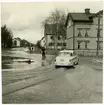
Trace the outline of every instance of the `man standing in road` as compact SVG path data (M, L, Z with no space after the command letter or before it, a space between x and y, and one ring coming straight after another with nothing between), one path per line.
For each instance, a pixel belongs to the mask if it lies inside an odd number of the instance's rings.
M46 58L46 54L45 56L46 51L45 53L46 45L46 41L44 37L43 37L40 42L41 49L42 55L42 60L45 60Z
M45 48L42 48L42 60L45 60L46 57L45 52Z

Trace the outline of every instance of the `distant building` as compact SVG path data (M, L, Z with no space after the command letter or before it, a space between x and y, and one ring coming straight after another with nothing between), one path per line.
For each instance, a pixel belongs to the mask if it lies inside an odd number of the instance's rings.
M67 45L66 48L68 49L72 49L76 51L76 53L78 53L80 55L90 56L95 55L96 57L97 51L99 55L102 55L103 49L103 15L102 17L103 13L103 10L102 10L97 13L90 13L90 9L86 8L84 13L68 13L66 23L65 25L67 29L66 28L67 32L67 37L66 41ZM99 33L98 35L98 31L99 29Z
M46 48L49 49L54 49L55 43L54 37L56 37L55 32L56 25L54 24L46 24L45 27L44 32L44 36L46 40ZM62 34L64 34L64 37L66 38L66 33L65 32L63 33L64 32L62 31L56 33L58 34L57 41L57 47L58 49L62 49L64 47L65 49L66 45L65 40L64 38L64 41L62 36L63 36Z
M22 39L20 45L22 47L29 47L30 46L30 42L26 41L28 40Z
M34 52L37 53L41 53L41 49L37 47L39 46L35 45L34 46Z
M21 39L17 37L18 38L14 38L13 41L13 47L20 47L21 41Z

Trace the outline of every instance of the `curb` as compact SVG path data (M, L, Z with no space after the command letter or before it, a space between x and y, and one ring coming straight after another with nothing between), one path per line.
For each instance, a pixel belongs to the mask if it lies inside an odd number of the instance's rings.
M94 59L93 58L92 62L97 63L103 64L102 63L104 62L102 60Z

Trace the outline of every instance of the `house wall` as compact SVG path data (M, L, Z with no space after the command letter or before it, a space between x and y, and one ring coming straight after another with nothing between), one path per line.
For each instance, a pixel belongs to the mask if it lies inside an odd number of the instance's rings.
M69 49L73 49L73 25L69 26L71 27L67 27L67 33L66 38L67 36L66 43L66 48Z
M54 36L52 35L46 35L46 48L49 49L53 49L54 48L54 44L53 46L49 46L49 43L54 43L54 40L50 38Z
M17 40L17 46L20 47L20 42L21 41Z
M96 49L97 45L97 41L96 43L97 39L96 28L91 24L86 24L78 23L80 24L75 24L75 49L78 49L78 41L82 41L81 45L81 49L85 49L85 42L86 40L90 42L87 44L89 46L86 48L91 49ZM81 30L80 29L81 36L78 36L79 31L79 27ZM86 32L87 30L88 37L85 37Z
M67 46L66 44L66 49L73 49L73 38L69 38L71 39L67 39L66 42Z
M75 35L75 47L76 53L78 53L80 55L92 56L95 55L96 57L97 47L97 38L98 40L97 35L98 30L97 32L98 26L98 17L94 17L93 19L93 23L76 23L75 26L75 31L74 29ZM67 49L73 49L73 25L69 27L67 27L67 42L66 40L67 45ZM99 55L100 55L104 54L102 53L103 45L103 21L101 17L100 27L101 29L100 34L101 38L100 36L99 41L102 41L100 45L101 47L101 49L99 49ZM78 50L78 42L79 40L82 41L81 46L80 50L79 48ZM89 43L87 45L87 50L85 47L85 41L89 41ZM85 34L87 30L88 37L85 37ZM81 36L78 36L79 32L80 29Z
M49 49L54 49L54 38L53 35L46 35L46 48ZM60 40L57 40L57 45L59 43L63 43L62 37ZM58 49L62 49L63 46L62 45L58 46L60 45L57 46ZM53 43L53 45L49 46L51 45L48 44ZM52 36L53 38L51 38ZM61 38L61 35L60 36Z
M13 41L13 46L18 47L20 47L20 41L15 39ZM15 42L16 40L16 44L15 46Z
M93 26L95 30L96 28L96 32L97 34L98 24L98 17L94 17L93 20ZM100 32L100 36L103 37L103 18L100 18L100 30L101 28Z
M97 23L98 19L95 18L94 23L92 24L84 24L86 23L82 24L83 23L77 24L75 26L75 48L78 52L79 54L83 54L82 53L86 55L89 53L89 55L96 55L97 49L97 34L98 24L94 24ZM101 50L103 49L103 45L102 47L103 43L101 42L101 46L100 44L101 48L100 50L99 48L99 54L101 55L103 53L100 53L101 52L103 52ZM80 50L79 48L78 50L78 42L79 40L82 41L81 46ZM104 41L103 40L102 35L103 37L102 31L102 30L101 30L100 34L101 36L99 39L100 41ZM85 47L85 42L86 40L90 42L87 44L87 50ZM81 29L80 32L81 32L81 36L78 36L79 30L78 31L79 27ZM86 30L87 28L88 37L85 37ZM102 27L102 26L99 27L102 29Z
M85 50L86 49L85 46L85 42L88 41L90 42L87 44L87 49L88 49L92 50L90 49L94 50L97 49L97 44L96 39L98 38L75 38L75 48L77 51L78 47L78 41L82 41L80 45L81 45L81 48L78 50L82 49Z

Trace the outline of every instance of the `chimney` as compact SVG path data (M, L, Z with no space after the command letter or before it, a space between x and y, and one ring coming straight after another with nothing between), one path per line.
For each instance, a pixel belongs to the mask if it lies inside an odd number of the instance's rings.
M90 14L90 9L88 8L86 8L85 11L86 14Z

